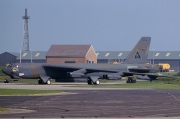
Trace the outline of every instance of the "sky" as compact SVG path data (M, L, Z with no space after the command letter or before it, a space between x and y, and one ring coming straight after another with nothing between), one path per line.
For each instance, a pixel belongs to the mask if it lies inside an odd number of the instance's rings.
M28 20L29 36L29 46L32 51L48 51L52 44L91 44L96 51L130 51L132 49L142 36L146 36L151 37L151 41L150 50L163 51L180 51L180 0L0 0L0 53L7 52L21 52L23 41L23 33L24 21L22 17L25 13L25 9L27 8L30 19Z

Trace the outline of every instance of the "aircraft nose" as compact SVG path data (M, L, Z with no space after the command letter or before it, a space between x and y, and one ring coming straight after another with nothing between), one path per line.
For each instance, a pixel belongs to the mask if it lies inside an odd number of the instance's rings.
M2 69L2 71L4 74L8 74L8 67L7 69L6 67Z
M3 67L2 72L5 73L5 68L4 69Z

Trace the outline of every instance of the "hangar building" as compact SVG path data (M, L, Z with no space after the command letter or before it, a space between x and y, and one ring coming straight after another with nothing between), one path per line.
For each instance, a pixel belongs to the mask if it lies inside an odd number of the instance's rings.
M50 49L49 50L46 55L46 59L47 63L97 63L97 57L94 49L92 45L51 45Z
M48 52L42 51L21 51L23 52L19 53L18 57L17 55L16 63L21 63L19 62L24 63L45 63L46 62L45 57L46 59L46 53Z
M45 63L46 61L46 53L48 52L44 51L23 51L20 53L7 52L3 52L5 53L0 54L0 65L3 66L9 63L11 64L12 63L32 63L30 62L37 63ZM21 54L21 57L20 55Z
M1 54L0 55L0 65L3 66L8 63L15 63L18 55L20 54L18 53L9 52L5 52Z
M154 64L162 63L169 63L171 66L171 70L180 71L180 51L149 51L148 58L150 65L151 63L152 65L154 60ZM121 63L125 60L128 55L130 51L98 51L96 52L97 58L97 63L111 63L115 61L119 63ZM21 62L24 63L30 63L31 61L34 63L45 63L46 61L46 57L47 51L29 51L25 52L22 52L21 55ZM10 63L19 63L20 61L20 53L5 52L1 54L0 55L0 65L4 66L5 64ZM84 62L87 63L85 60L85 56L84 58ZM73 61L69 59L68 59L68 61ZM89 61L92 61L90 58ZM80 59L82 58L78 58L76 59Z
M148 58L149 62L147 63L153 64L154 61L154 64L165 63L171 64L170 65L172 70L179 71L180 71L180 51L149 51L148 56ZM110 63L115 62L122 63L126 58L130 52L131 51L97 51L96 54L97 52L98 62L96 63Z

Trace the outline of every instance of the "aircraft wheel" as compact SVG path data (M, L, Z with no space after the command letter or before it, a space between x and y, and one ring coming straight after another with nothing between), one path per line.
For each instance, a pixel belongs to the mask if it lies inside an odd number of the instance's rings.
M38 84L43 84L43 80L39 79L38 82Z
M50 78L46 83L49 85L51 84Z
M98 80L93 84L99 85L100 83L100 81Z
M92 83L93 85L92 80L88 79L87 83L89 84L87 85L92 85Z
M5 79L4 82L5 83L9 83L9 80Z

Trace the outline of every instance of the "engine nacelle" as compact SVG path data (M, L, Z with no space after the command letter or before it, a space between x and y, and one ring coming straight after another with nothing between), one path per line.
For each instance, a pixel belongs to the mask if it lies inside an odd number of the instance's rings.
M148 80L150 80L150 78L146 75L144 76L136 76L137 79Z
M118 73L112 73L114 74L103 75L103 78L113 80L117 80L122 78L122 76Z
M77 72L69 72L68 71L67 76L72 77L81 77L85 76L85 74Z

